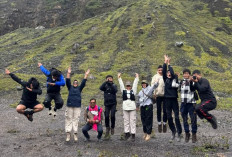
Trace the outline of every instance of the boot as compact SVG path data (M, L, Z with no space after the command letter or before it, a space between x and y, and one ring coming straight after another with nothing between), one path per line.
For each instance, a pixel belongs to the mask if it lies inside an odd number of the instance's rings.
M105 138L108 138L109 136L110 128L108 126L106 129Z
M171 140L174 140L175 138L175 136L176 132L172 132Z
M186 143L189 142L190 137L190 133L186 133L185 137L185 141Z
M145 140L147 135L147 133L144 133L143 139Z
M135 142L135 134L132 134L132 136L131 141L134 142Z
M66 142L69 142L71 137L71 134L69 133L67 133Z
M162 131L162 124L158 124L158 132L161 133Z
M213 129L217 129L217 121L215 116L213 115L212 114L212 119L208 120L211 124Z
M165 124L163 124L163 133L166 133L167 131L167 125Z
M181 134L178 134L178 136L177 141L180 142L181 140Z
M75 133L73 134L74 140L74 141L78 141L78 138L77 133Z
M114 128L111 128L111 135L114 135Z
M150 138L150 134L147 134L146 139L145 137L145 141L146 141L150 140L151 136Z
M192 143L196 143L197 139L196 133L192 133Z
M130 133L125 133L124 139L127 140L129 139L130 135Z

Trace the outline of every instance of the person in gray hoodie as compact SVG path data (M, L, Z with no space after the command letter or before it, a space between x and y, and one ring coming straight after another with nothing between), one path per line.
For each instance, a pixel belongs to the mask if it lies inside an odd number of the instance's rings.
M156 82L153 86L149 86L148 82L146 80L142 80L141 86L142 84L142 89L138 94L139 101L140 107L141 119L143 127L144 137L143 137L145 141L147 141L151 139L150 135L152 131L153 119L153 109L152 96L154 89L158 87L158 82Z

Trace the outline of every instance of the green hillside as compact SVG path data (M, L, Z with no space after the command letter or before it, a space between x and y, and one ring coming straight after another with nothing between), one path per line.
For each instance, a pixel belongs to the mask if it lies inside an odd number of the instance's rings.
M230 108L231 105L232 87L230 87L232 76L231 70L232 40L232 22L230 17L232 2L225 0L220 1L221 6L214 8L210 2L204 1L181 0L177 1L167 0L138 0L137 2L120 8L113 12L109 12L86 20L79 24L75 23L58 28L38 30L26 28L22 28L0 37L1 72L5 67L26 79L35 75L39 78L41 82L45 82L45 77L37 67L37 63L41 62L46 68L57 67L66 75L66 70L71 64L74 74L72 77L81 80L86 69L90 67L92 76L87 83L87 85L83 92L85 105L92 96L99 98L103 97L98 88L107 74L112 74L115 78L115 82L118 84L116 77L118 72L123 72L122 79L124 80L128 79L132 81L135 71L141 75L140 79L145 78L149 80L156 71L157 66L163 63L163 55L168 54L172 59L172 64L176 72L181 72L183 68L198 69L202 71L204 77L208 78L214 91L219 99L219 105L223 108ZM6 76L0 75L0 91L11 91L16 88L16 84ZM175 46L175 43L181 41L185 44L181 47ZM67 94L67 89L63 87L62 92L65 99ZM102 99L97 102L102 103Z

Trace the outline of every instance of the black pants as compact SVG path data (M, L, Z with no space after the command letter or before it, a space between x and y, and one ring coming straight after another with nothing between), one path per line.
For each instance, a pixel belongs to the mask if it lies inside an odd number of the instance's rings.
M116 109L116 104L114 105L106 105L105 108L105 125L106 127L110 127L109 120L110 118L111 120L111 128L115 128L115 123L116 117L115 119ZM111 117L108 116L111 115Z
M57 109L61 109L63 106L63 100L60 94L61 93L47 93L45 99L43 103L45 107L51 109L51 102L54 98L55 104L55 108Z
M151 104L152 105L142 106L140 110L141 114L141 119L143 127L143 132L149 134L151 134L152 130L153 120L153 105Z
M82 129L82 131L84 135L87 139L90 139L90 137L88 133L88 131L92 129L92 125L90 125L87 123ZM98 124L97 127L98 137L97 135L98 140L99 138L100 140L103 133L102 125L100 124Z
M176 133L177 130L178 134L181 134L182 133L182 129L179 117L179 108L177 98L165 98L166 109L168 122L170 130L174 133ZM175 118L175 124L174 126L172 115L172 111L174 112Z
M204 101L199 104L196 105L196 112L198 116L202 119L204 118L208 120L211 120L212 119L212 115L207 112L216 108L217 104L216 100L207 100L209 101Z
M191 120L192 132L192 133L196 133L197 131L197 117L195 111L195 104L191 103L182 103L181 105L181 109L180 109L183 120L184 129L186 133L189 133L190 132L189 128L188 119L188 113L189 115Z
M156 98L157 110L157 121L160 122L162 121L161 119L162 111L163 109L163 123L164 121L166 124L167 120L166 105L164 102L165 98L164 100L164 97L158 97Z

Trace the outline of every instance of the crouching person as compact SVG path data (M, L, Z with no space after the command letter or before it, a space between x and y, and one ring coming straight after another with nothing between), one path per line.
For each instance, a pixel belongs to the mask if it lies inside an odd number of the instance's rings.
M142 83L142 90L138 93L141 115L141 119L143 127L144 137L143 137L145 141L147 141L151 139L150 135L152 131L153 119L153 107L152 96L154 89L158 87L158 82L156 82L153 86L149 86L147 81L145 80L143 80Z
M135 96L137 92L137 85L139 80L139 76L136 72L136 76L132 87L131 84L128 80L126 83L126 89L122 81L121 74L120 72L118 75L118 78L123 99L123 106L122 104L123 111L124 127L125 137L125 141L126 139L127 141L131 134L133 143L135 141L136 125L136 111Z
M87 123L86 124L82 129L82 131L86 139L85 141L89 141L90 139L90 135L89 137L88 131L92 129L98 132L97 139L98 137L98 141L101 141L102 133L103 135L102 121L103 117L102 112L102 108L96 105L96 99L92 98L91 100L90 98L90 104L85 110L84 115L84 119L85 119Z

